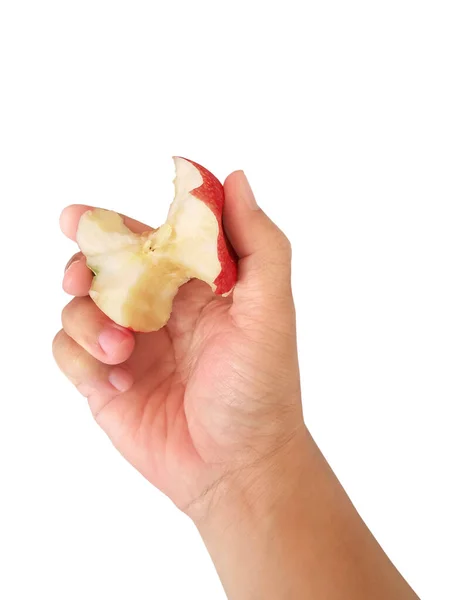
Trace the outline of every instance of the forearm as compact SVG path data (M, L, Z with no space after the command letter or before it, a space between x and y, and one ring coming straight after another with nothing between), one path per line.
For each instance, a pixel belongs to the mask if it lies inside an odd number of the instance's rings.
M307 600L362 600L395 600L418 598L392 564L365 525L310 436L306 433L282 450L265 465L242 471L221 484L213 496L205 518L197 523L230 600L278 600L303 598Z

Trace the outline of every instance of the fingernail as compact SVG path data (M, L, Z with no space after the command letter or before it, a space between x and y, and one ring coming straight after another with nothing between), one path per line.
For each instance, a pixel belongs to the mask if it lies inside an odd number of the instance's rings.
M77 257L72 257L67 264L64 270L64 272L67 272L71 266L79 262L81 258Z
M129 334L117 328L110 326L101 332L98 338L98 342L100 346L105 353L109 355L116 354L118 349L124 342L129 340Z
M131 374L123 368L119 367L114 367L110 372L108 378L109 382L120 392L124 392L129 390L133 384L133 378Z
M246 176L242 170L242 178L241 187L244 198L247 203L248 207L252 210L258 210L259 208L255 198L254 194Z

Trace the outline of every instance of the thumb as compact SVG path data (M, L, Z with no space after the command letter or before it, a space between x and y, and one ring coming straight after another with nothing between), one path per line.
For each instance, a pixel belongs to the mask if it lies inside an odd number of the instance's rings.
M250 185L243 171L237 171L228 176L224 184L225 197L224 212L224 225L227 236L239 258L238 282L236 286L234 297L234 302L244 302L253 308L263 306L279 309L288 301L292 303L291 288L291 249L289 241L283 233L258 206Z

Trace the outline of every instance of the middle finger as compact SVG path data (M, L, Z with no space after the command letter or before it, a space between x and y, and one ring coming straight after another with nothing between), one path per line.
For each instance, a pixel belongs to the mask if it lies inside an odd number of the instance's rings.
M85 258L81 252L77 252L69 261L65 269L63 280L63 288L66 293L75 296L84 296L88 295L92 280L93 275L91 270L87 267Z

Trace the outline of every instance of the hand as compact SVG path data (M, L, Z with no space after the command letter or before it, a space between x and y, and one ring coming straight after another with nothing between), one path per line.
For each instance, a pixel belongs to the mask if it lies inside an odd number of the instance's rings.
M148 334L133 333L112 323L96 306L88 295L92 276L80 252L72 258L65 273L63 287L74 298L64 309L62 315L63 329L56 335L53 346L55 359L62 370L88 400L93 415L117 448L149 481L165 493L184 511L201 516L219 484L252 465L263 463L287 444L303 429L296 341L295 314L290 282L291 246L284 235L257 206L244 172L235 172L226 179L224 222L227 234L239 257L238 281L232 296L225 298L214 296L207 285L193 280L179 290L170 321L161 331ZM80 215L90 207L75 205L66 208L61 215L61 230L74 241ZM149 227L127 218L127 225L137 233Z
M181 288L176 298L171 318L165 328L152 334L134 334L112 323L87 296L92 277L80 253L73 257L64 276L64 289L75 297L62 312L63 329L54 338L54 352L57 363L87 399L97 421L125 457L194 520L206 544L230 600L287 598L417 599L364 524L304 426L301 407L294 310L290 284L290 246L285 236L258 207L243 172L235 172L226 179L224 225L239 258L238 281L233 294L227 298L214 297L206 285L194 280ZM70 205L61 215L62 232L74 240L80 215L90 207ZM147 227L128 218L125 224L138 233Z

